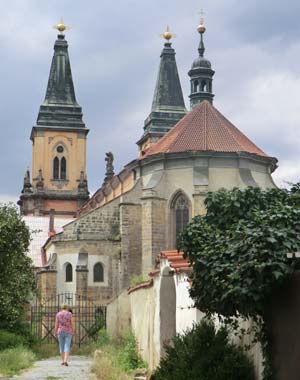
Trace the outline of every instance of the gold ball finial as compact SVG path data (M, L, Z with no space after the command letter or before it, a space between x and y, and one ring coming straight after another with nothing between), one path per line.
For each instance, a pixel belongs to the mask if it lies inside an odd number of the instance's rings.
M206 28L204 24L204 14L205 14L202 8L199 13L200 13L201 17L200 18L200 23L197 28L197 31L201 34L205 33L206 29Z
M65 25L64 22L65 21L61 18L58 24L54 25L53 28L54 29L58 30L62 35L65 30L69 30L70 28L70 27Z
M171 39L176 37L176 35L172 33L171 32L169 26L167 26L166 30L162 35L161 33L161 37L162 37L167 41L169 42Z

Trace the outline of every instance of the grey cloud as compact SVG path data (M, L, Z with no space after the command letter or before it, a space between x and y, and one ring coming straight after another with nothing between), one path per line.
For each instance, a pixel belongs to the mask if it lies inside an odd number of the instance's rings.
M196 56L199 39L195 29L199 20L199 1L191 0L188 7L182 0L153 0L100 1L76 2L70 0L45 2L38 0L9 1L3 10L0 31L1 64L0 69L1 86L0 91L0 142L1 158L0 162L1 182L0 193L17 197L21 187L25 168L30 163L31 153L30 130L36 119L39 106L44 98L51 60L55 33L50 27L62 16L72 28L67 35L70 47L70 54L76 93L79 103L83 106L84 119L90 131L88 138L88 172L90 188L95 190L102 182L105 169L104 155L107 150L114 150L117 170L137 155L135 143L142 134L143 121L149 114L163 41L158 38L168 23L178 36L174 42L181 82L188 108L189 81L187 73L193 60ZM216 71L214 86L216 97L215 104L221 112L265 151L280 158L288 175L298 179L299 148L293 141L296 120L290 107L298 108L296 99L297 80L300 84L300 48L299 27L294 18L300 13L297 1L289 1L289 7L265 1L242 2L237 0L203 0L206 13L207 32L205 36L206 53ZM253 99L253 85L271 73L277 74L288 73L296 79L288 87L281 118L267 120L262 113L262 108ZM276 131L280 130L280 125L284 125L285 141ZM274 102L274 115L279 104ZM268 106L272 111L272 102Z

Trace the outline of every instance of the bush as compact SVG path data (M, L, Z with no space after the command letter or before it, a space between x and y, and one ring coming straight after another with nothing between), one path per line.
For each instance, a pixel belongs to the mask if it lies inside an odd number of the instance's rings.
M126 371L128 371L143 367L145 366L145 364L141 358L138 351L136 338L135 338L134 334L130 331L131 332L128 332L124 335L122 344L123 348L120 352L120 359L119 357L121 367Z
M242 348L234 345L229 341L228 332L225 327L221 327L217 332L214 325L211 321L202 320L202 322L186 332L182 335L176 335L173 339L171 345L167 346L165 356L161 359L160 364L154 375L155 380L239 380L254 380L254 369L253 365L244 352Z
M0 330L0 352L9 348L13 348L19 346L24 346L26 341L24 337L15 334L7 331L5 330Z
M0 375L12 375L17 373L21 370L27 368L31 366L35 359L35 355L31 351L26 348L20 346L15 348L5 350L0 353Z

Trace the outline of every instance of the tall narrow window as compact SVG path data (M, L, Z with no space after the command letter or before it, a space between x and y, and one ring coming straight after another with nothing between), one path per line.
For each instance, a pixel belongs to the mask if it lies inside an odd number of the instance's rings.
M59 161L58 157L55 157L53 163L53 178L55 179L59 179Z
M174 210L175 208L175 221L176 239L177 241L178 234L181 233L189 221L189 211L188 202L186 198L182 195L181 195L176 199Z
M207 84L205 80L202 80L201 83L201 90L202 92L206 92L207 90Z
M192 92L197 93L199 90L199 82L200 81L196 80L194 82L194 91Z
M60 179L65 180L66 178L66 161L65 157L62 157L61 160L61 174Z
M104 269L102 264L98 262L94 266L93 272L93 276L94 282L103 282L104 280Z
M72 265L69 263L68 262L65 268L65 281L68 282L72 282L73 280L73 274Z

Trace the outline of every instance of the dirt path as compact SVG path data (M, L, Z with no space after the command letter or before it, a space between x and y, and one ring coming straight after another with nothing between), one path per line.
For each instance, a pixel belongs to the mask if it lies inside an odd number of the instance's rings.
M37 361L31 369L25 371L20 375L10 378L10 380L75 380L93 380L96 378L90 373L91 363L91 359L86 357L78 356L71 356L70 361L68 367L61 365L60 358L58 357Z

